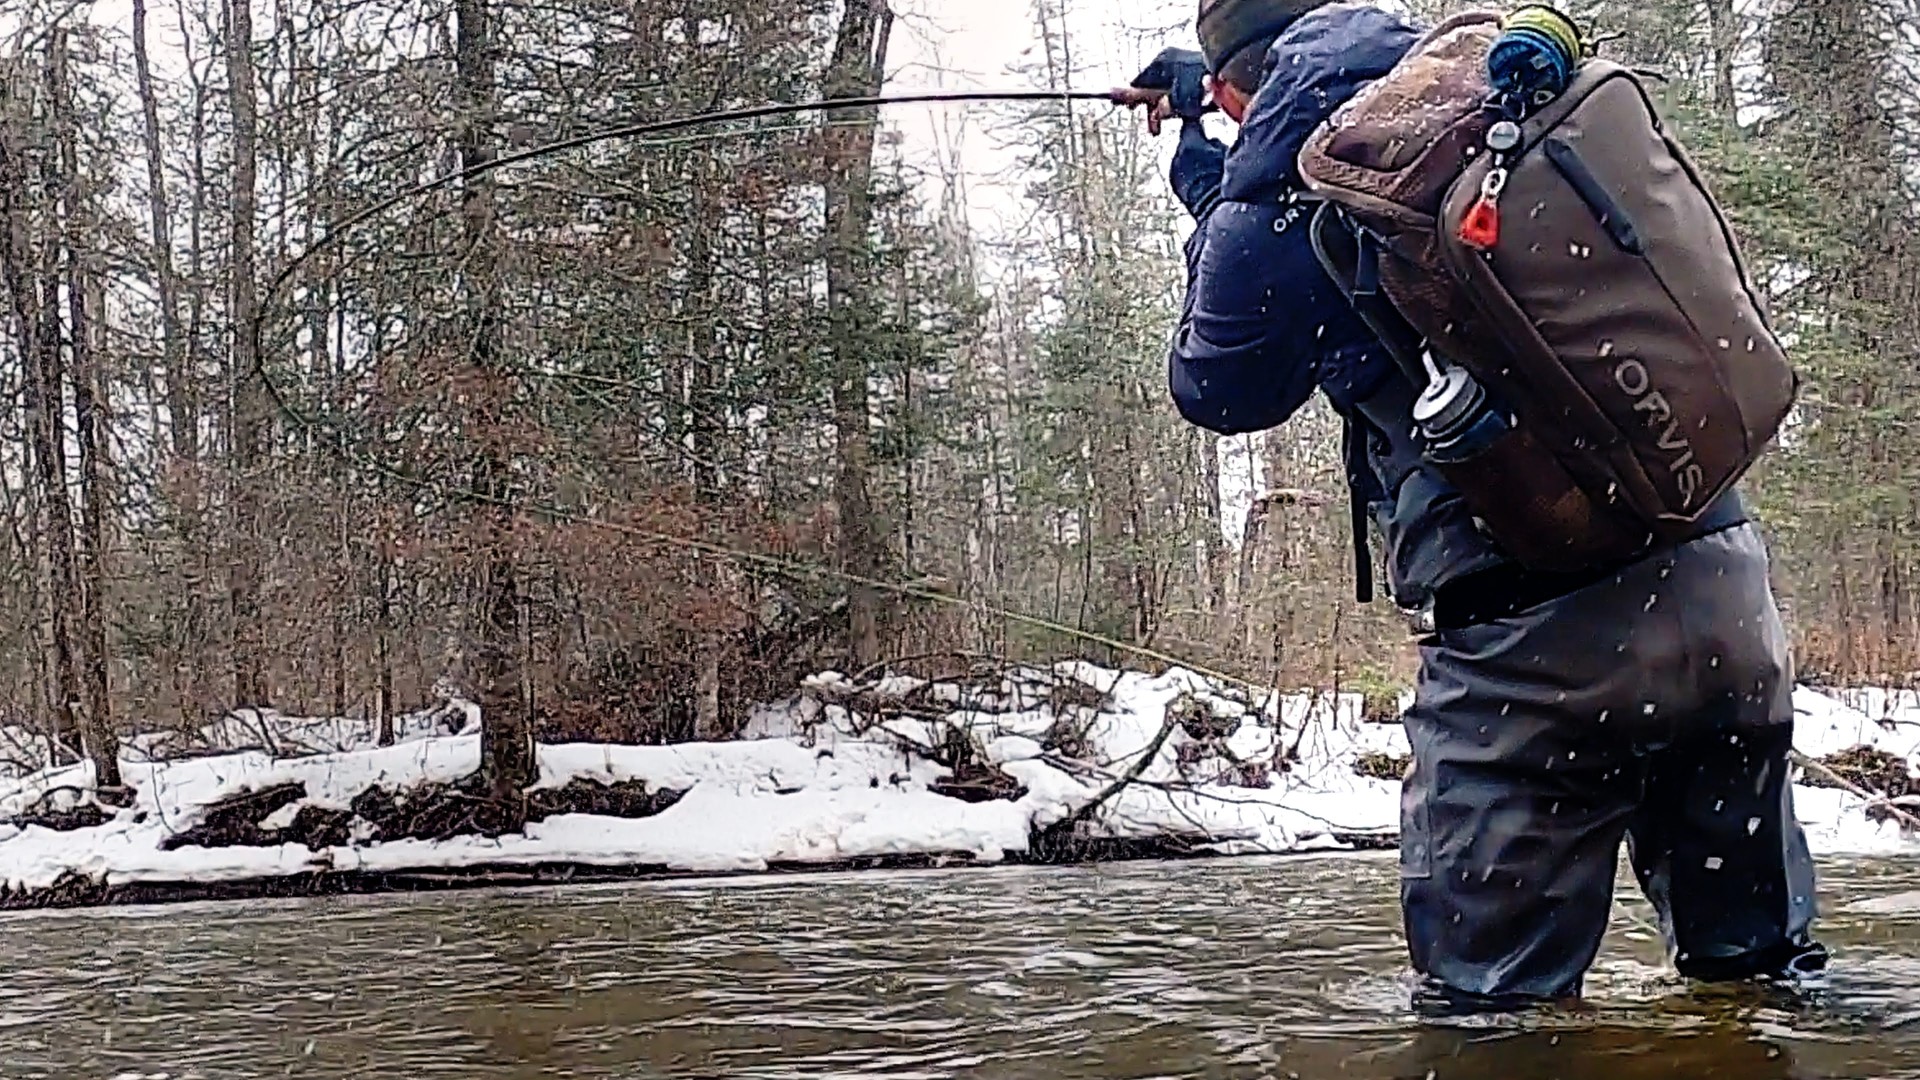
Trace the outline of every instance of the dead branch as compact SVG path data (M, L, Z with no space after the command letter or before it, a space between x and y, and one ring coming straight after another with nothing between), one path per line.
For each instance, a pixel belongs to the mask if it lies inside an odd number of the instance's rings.
M1153 740L1124 775L1118 778L1089 802L1077 809L1056 828L1067 828L1088 820L1098 809L1140 778L1155 759L1179 721L1170 706L1161 728Z
M1855 784L1820 762L1794 749L1790 754L1790 760L1804 770L1814 773L1838 787L1865 800L1868 804L1867 808L1882 807L1905 828L1920 833L1920 819L1904 810L1898 802L1884 795L1876 795Z

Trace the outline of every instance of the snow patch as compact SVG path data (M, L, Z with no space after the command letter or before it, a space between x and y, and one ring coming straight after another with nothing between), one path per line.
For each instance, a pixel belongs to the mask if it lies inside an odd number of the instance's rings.
M396 792L460 780L479 766L478 716L456 700L396 723L397 745L376 747L371 726L360 721L240 713L194 736L195 747L226 744L230 750L164 759L164 739L134 740L122 760L136 802L96 827L70 830L0 824L0 883L14 890L45 888L72 873L111 883L232 881L332 870L396 871L552 863L707 872L763 870L773 865L832 864L877 856L958 855L987 863L1024 855L1040 831L1071 821L1083 839L1195 838L1226 854L1327 850L1392 839L1398 828L1400 784L1354 770L1364 754L1404 760L1411 751L1401 726L1367 720L1360 694L1251 695L1179 668L1157 675L1074 662L975 679L934 681L898 675L859 683L836 671L813 676L794 697L753 710L741 741L660 746L568 744L539 747L539 791L583 780L686 793L651 818L558 814L510 836L367 842L371 827L356 819L346 844L314 850L300 844L163 850L163 842L202 821L209 808L236 794L286 784L303 784L305 797L262 818L264 830L288 829L303 807L345 812L370 787ZM1816 758L1862 744L1920 762L1920 694L1883 690L1832 694L1801 687L1795 696L1799 750ZM1795 804L1815 852L1877 854L1915 852L1920 840L1868 815L1868 801L1844 790L1798 785ZM0 780L0 816L90 790L90 768L76 764Z

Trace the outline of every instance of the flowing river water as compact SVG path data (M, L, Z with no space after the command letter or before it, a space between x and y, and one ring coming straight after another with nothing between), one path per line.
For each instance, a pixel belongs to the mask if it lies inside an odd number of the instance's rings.
M1167 1077L1505 1078L1920 1077L1920 892L1920 863L1834 860L1823 864L1824 935L1837 953L1827 984L1811 1002L1688 988L1670 975L1636 892L1626 886L1584 1009L1506 1028L1431 1028L1409 1016L1391 858L1343 856L1041 869L1016 868L748 879L605 888L177 906L0 918L0 1079L207 1080L248 1077L487 1078L577 1077L996 1077L1056 1080Z

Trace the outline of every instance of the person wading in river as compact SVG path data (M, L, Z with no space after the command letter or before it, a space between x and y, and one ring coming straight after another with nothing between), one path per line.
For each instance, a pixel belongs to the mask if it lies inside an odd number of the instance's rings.
M1221 435L1261 431L1284 423L1319 389L1350 426L1346 457L1364 582L1366 518L1382 529L1393 601L1420 616L1422 664L1415 701L1403 719L1415 759L1403 791L1400 873L1404 925L1422 1009L1501 1009L1578 996L1609 920L1617 855L1624 836L1641 886L1658 910L1677 971L1695 980L1797 980L1825 968L1827 952L1812 936L1816 880L1793 806L1788 763L1793 731L1790 655L1768 579L1768 553L1736 489L1721 497L1692 534L1581 583L1522 571L1479 527L1460 496L1424 458L1409 412L1418 392L1315 258L1296 160L1311 131L1362 86L1386 74L1424 31L1377 6L1309 0L1200 0L1200 54L1168 49L1134 84L1154 91L1151 125L1182 119L1170 182L1197 224L1187 248L1189 287L1170 353L1170 395L1186 420ZM1206 135L1201 124L1207 97L1240 126L1231 149Z

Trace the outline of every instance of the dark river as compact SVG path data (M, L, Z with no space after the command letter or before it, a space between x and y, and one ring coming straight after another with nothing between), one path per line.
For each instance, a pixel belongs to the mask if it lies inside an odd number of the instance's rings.
M1387 857L1320 858L854 875L565 890L133 909L0 918L0 1079L175 1080L256 1077L472 1078L597 1077L914 1077L1101 1078L1198 1077L1505 1078L1920 1077L1920 904L1887 899L1920 887L1920 864L1864 861L1824 863L1825 935L1837 954L1826 988L1814 1003L1791 1004L1746 991L1690 991L1666 970L1637 894L1626 888L1584 1011L1536 1020L1526 1029L1423 1029L1408 1017L1392 863Z

